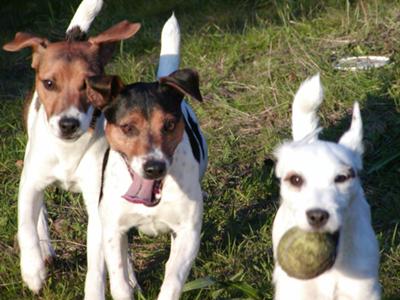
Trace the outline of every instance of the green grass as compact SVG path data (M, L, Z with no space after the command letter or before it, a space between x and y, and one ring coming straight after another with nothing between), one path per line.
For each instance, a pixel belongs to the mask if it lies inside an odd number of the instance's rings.
M122 19L142 22L143 26L136 38L121 44L107 72L119 74L125 81L153 80L158 59L160 28L174 9L181 26L182 38L182 67L197 68L201 77L201 89L205 99L203 104L192 103L200 119L209 144L210 164L202 186L209 196L205 201L204 222L200 252L190 273L188 290L181 299L271 299L273 292L271 280L273 265L271 234L272 221L278 205L279 191L273 172L272 152L275 146L290 136L290 106L293 95L302 80L320 71L326 95L321 111L324 138L335 141L349 124L352 102L360 101L365 129L366 152L364 160L363 184L372 209L373 225L379 240L381 252L380 278L384 299L400 299L400 180L400 71L398 50L400 46L400 3L396 1L311 1L246 0L210 1L156 0L150 1L108 0L90 32L95 34ZM40 296L35 296L22 285L19 269L18 251L13 239L17 231L16 213L18 185L26 138L20 117L25 93L31 89L33 72L30 68L30 50L18 54L0 53L0 205L0 299L82 299L84 285L86 217L81 197L50 188L47 195L51 234L58 257ZM61 38L79 1L40 0L27 2L20 0L3 4L0 22L0 43L5 44L18 30L35 32L54 40ZM155 299L162 280L164 264L168 256L169 236L151 238L132 232L131 238L134 263L143 292L142 299ZM344 56L366 54L389 55L393 61L385 68L357 72L337 71L332 67L336 59Z

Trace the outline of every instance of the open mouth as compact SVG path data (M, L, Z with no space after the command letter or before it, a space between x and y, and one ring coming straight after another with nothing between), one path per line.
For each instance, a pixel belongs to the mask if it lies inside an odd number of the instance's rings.
M132 182L127 191L122 197L126 200L132 203L138 204L142 204L148 207L152 207L157 205L161 201L162 180L156 180L146 179L142 177L132 170L127 163L125 159L124 159L127 165L127 167L132 179Z

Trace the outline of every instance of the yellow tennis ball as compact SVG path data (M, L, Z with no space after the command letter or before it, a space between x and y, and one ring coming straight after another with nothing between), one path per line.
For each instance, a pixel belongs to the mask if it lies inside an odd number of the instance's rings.
M316 277L332 267L336 258L338 239L338 233L330 234L332 233L311 232L302 230L297 227L293 227L285 233L278 244L277 255L277 259L279 264L286 273L290 276L299 279L311 279Z

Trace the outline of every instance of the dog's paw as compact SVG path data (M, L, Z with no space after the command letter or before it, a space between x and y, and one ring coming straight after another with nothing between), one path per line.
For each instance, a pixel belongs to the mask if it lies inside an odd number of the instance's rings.
M26 260L21 260L21 270L22 278L25 283L33 292L37 294L41 289L46 278L47 272L44 261L41 259L33 259L28 257Z
M111 290L112 298L115 300L131 300L132 298L132 291L129 285L127 285L123 284L125 285L111 286Z

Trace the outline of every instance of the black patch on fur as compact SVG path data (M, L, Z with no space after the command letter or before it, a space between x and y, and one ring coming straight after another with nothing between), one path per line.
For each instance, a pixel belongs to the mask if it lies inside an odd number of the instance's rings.
M192 151L193 154L196 160L200 163L200 150L199 143L196 138L193 132L193 131L189 125L187 120L184 117L185 129L185 130L188 136Z
M171 89L167 90L161 89L158 82L146 83L139 82L126 86L120 93L104 110L104 114L108 122L115 124L125 116L127 112L135 110L139 111L147 119L151 116L152 110L156 107L161 108L164 112L173 114L177 120L182 116L180 105L183 95Z
M104 175L105 171L108 161L110 151L110 147L109 149L108 147L104 154L102 165L101 178L101 182L99 198L98 204L99 202L99 205L101 201L103 196L104 179Z
M87 36L85 32L83 32L79 26L76 26L72 28L66 33L66 40L70 42L81 41L85 41L87 40Z
M202 157L205 157L204 148L202 137L197 123L191 117L189 112L187 112L187 116L188 118L187 122L189 122L191 130L194 134L196 138L197 142L196 143L196 148L198 148L197 152L198 151L200 151L201 149ZM192 151L194 151L194 147L191 142L192 147ZM197 160L200 162L200 157L197 159L197 157L195 156ZM189 134L188 130L185 131Z

